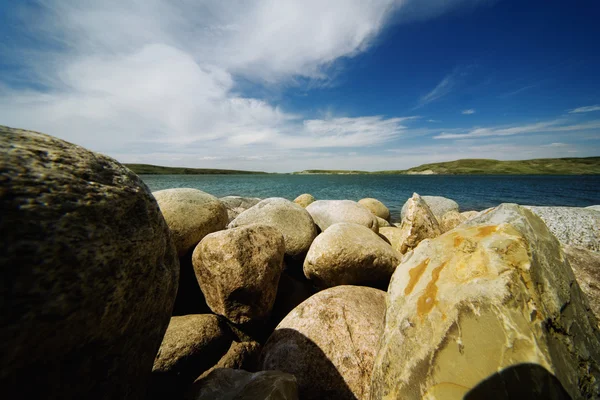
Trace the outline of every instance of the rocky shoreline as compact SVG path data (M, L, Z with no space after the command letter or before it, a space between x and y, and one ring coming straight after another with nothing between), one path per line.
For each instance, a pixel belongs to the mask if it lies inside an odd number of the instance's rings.
M152 193L136 175L112 159L49 136L33 132L2 128L0 143L3 152L0 197L2 205L2 329L0 382L11 392L26 398L73 399L488 399L600 399L600 213L597 206L586 208L521 206L507 203L481 212L462 211L452 199L414 194L410 199L399 199L401 214L395 217L378 199L324 200L305 194L292 201L281 198L216 197L196 189L168 189Z

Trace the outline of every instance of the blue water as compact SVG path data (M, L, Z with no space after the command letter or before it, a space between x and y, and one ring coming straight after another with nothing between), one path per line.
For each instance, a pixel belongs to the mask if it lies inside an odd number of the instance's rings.
M480 210L506 202L528 205L585 206L600 204L600 175L573 176L473 175L440 176L404 175L141 175L142 178L152 191L170 188L196 188L219 197L234 195L250 197L282 197L292 200L300 194L309 193L318 199L343 199L358 200L365 197L373 197L379 199L391 210L393 220L399 219L399 211L406 200L415 192L421 195L436 195L450 198L459 203L461 211Z

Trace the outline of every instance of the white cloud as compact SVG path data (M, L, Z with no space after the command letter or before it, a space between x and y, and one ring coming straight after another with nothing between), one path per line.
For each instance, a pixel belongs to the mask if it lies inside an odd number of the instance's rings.
M559 142L554 142L549 144L543 145L542 146L542 147L546 147L557 148L564 147L568 146L568 144Z
M470 67L457 67L447 75L429 92L420 98L416 108L419 108L444 97L450 93L458 87L462 80L468 73Z
M600 128L600 121L592 121L585 123L577 124L569 123L564 120L549 121L517 126L507 127L476 128L466 132L453 133L443 132L438 135L434 136L434 139L455 139L478 138L497 136L510 136L530 133L547 132L558 132L581 131Z
M471 115L476 113L476 110L474 109L466 109L468 110L463 110L462 113L464 115Z
M600 105L595 105L591 106L588 106L576 108L572 110L569 111L569 113L584 113L589 112L600 111Z
M271 87L326 81L331 68L337 60L352 57L366 50L394 15L401 21L433 17L451 8L472 4L473 0L456 0L445 2L438 0L341 0L321 1L263 0L259 1L185 0L38 0L33 8L24 8L24 34L48 45L42 48L10 48L10 43L2 43L3 54L14 60L22 60L19 77L32 84L29 89L8 86L16 77L0 76L0 120L3 124L46 132L126 161L140 160L170 163L228 160L234 169L241 162L290 157L285 151L292 149L340 147L366 147L384 143L405 134L404 119L375 116L311 119L281 108L276 104L240 93L238 83L241 78ZM429 102L440 97L447 88L442 88L426 98ZM460 78L458 69L450 79Z

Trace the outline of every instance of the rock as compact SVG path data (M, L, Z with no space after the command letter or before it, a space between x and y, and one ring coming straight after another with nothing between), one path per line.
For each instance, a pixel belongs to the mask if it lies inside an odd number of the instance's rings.
M377 289L355 286L338 286L317 293L297 307L282 321L266 343L261 356L263 369L280 370L294 375L298 381L300 399L367 399L369 395L370 377L373 364L384 322L386 293Z
M468 220L479 215L481 213L477 211L464 211L466 212L461 212L460 214L462 218L463 222Z
M400 261L400 254L374 232L364 226L351 223L339 223L331 226L317 237L311 246L304 263L304 275L314 283L316 287L323 288L341 285L360 285L386 288L393 272Z
M584 208L589 209L596 211L600 211L600 205L595 205L586 207Z
M392 225L386 220L376 216L377 221L378 225L379 228L388 227L389 227Z
M541 220L529 211L516 205L504 204L487 214L479 216L458 228L435 239L423 241L396 270L389 287L385 329L373 372L371 399L390 398L416 399L427 398L461 398L466 392L505 369L530 365L539 366L554 375L572 398L594 398L600 391L600 337L594 317L586 310L589 306L560 250L560 245ZM519 385L529 394L519 398L531 398L542 384L540 373L523 374ZM496 396L496 392L488 389L487 394Z
M297 204L304 208L308 207L307 206L315 201L315 199L312 195L308 194L302 194L297 197L293 202Z
M113 159L47 135L0 126L0 235L2 242L0 257L2 280L0 287L0 324L2 332L0 343L0 383L5 390L22 398L68 399L141 399L145 397L153 361L167 327L176 293L179 268L176 252L168 228L157 204L146 185L133 173Z
M179 256L183 256L197 245L203 237L210 233L224 229L227 223L227 212L224 206L216 197L196 189L177 188L157 191L153 194L171 231L174 242Z
M323 232L330 226L337 223L344 222L354 223L365 226L377 233L378 231L378 222L374 215L365 207L353 201L347 200L319 200L310 204L306 209L310 214L315 222Z
M262 225L250 225L209 234L200 242L194 251L192 260L197 278L208 305L213 312L223 316L235 324L240 324L267 318L272 308L276 295L280 276L283 269L283 259L285 247L283 236L273 227Z
M317 229L309 213L304 209L298 205L288 200L281 198L270 198L263 200L253 207L242 213L233 221L229 225L230 228L240 227L256 223L273 227L279 230L283 236L285 241L285 252L286 256L296 259L302 259L305 255L317 234Z
M277 371L264 371L253 373L241 370L222 368L213 371L207 376L195 383L185 399L189 400L298 400L297 386L296 379L293 375L287 374Z
M379 235L385 237L392 247L395 250L400 253L404 239L403 231L397 227L383 227L379 229Z
M576 279L581 289L586 296L593 312L598 322L600 323L600 253L591 251L584 248L575 246L563 245L563 250L566 257L573 270Z
M262 199L257 198L234 196L227 196L219 199L225 207L227 211L228 217L228 223L235 219L238 215L257 204Z
M223 319L215 315L209 314L172 317L162 343L154 361L152 383L152 392L155 398L159 399L168 397L173 398L181 396L200 374L215 365L227 351L233 340L232 335Z
M436 218L440 222L444 214L450 211L459 211L459 207L457 203L453 200L444 197L438 196L421 196L422 200L427 204L433 214ZM403 206L401 212L401 218L403 221L408 205L408 200Z
M390 216L390 212L388 208L384 204L378 200L373 198L365 198L358 201L358 203L364 206L376 216L385 220L389 222Z
M442 233L436 218L431 211L428 206L418 194L414 193L411 199L409 199L405 205L405 213L400 228L402 231L402 241L400 253L404 254L408 251L416 247L422 240L437 237Z
M455 211L450 211L443 215L439 224L441 233L447 232L453 229L459 225L466 220L459 212Z
M196 380L196 382L204 378L209 374L216 369L223 368L242 369L247 371L254 372L258 369L261 346L258 342L251 341L247 342L240 342L234 341L225 355L219 360L217 364L203 373Z
M580 246L595 251L600 251L600 215L597 211L593 210L576 207L547 207L525 206L536 214L545 222L549 229L557 238L562 243L568 245Z

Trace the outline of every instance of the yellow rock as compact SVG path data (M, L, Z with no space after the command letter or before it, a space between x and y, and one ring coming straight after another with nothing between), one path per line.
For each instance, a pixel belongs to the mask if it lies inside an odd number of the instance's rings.
M411 253L407 254L393 276L389 286L386 323L372 377L371 399L460 399L485 379L505 369L526 363L539 367L555 376L572 398L595 398L600 391L600 334L588 310L589 306L580 289L555 237L551 235L541 220L529 211L515 205L503 205L468 222L463 226L432 240L425 240ZM532 396L543 386L533 375L522 377L522 383Z

